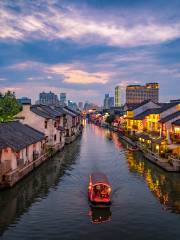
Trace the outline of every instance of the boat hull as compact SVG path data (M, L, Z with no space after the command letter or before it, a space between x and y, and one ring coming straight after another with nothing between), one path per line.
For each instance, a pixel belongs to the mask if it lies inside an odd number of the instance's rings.
M109 208L111 205L112 204L111 201L107 203L101 202L94 202L89 200L89 205L93 208Z

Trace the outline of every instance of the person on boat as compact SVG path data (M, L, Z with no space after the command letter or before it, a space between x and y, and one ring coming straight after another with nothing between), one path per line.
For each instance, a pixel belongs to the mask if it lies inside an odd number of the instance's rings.
M107 187L106 186L102 186L101 194L102 198L107 197L108 193L107 192Z

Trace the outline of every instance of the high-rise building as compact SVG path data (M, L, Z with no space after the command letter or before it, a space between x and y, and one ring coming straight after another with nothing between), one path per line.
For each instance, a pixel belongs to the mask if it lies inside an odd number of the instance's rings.
M66 103L66 93L60 93L60 103L61 105L65 105Z
M109 94L105 94L104 103L104 109L109 109Z
M126 103L130 104L133 103L140 103L144 101L145 100L151 100L158 104L159 100L159 84L157 83L147 83L147 84L143 86L141 85L128 85L126 88Z
M84 110L86 111L91 110L98 109L98 106L96 104L86 101L84 105Z
M82 110L83 110L83 102L79 102L78 105L79 109Z
M47 93L43 92L39 94L39 104L50 105L58 105L59 103L59 101L57 95L51 92Z
M121 105L121 99L120 90L121 92L120 86L116 86L115 89L115 107L120 107Z
M114 97L109 97L108 103L109 107L109 109L112 107L114 107Z
M78 108L77 104L74 102L70 100L68 100L68 107L74 110L77 110Z
M23 97L19 99L16 100L18 101L20 105L25 104L30 104L31 106L31 99L27 97Z
M104 103L104 109L111 109L109 108L114 107L114 97L110 97L109 94L105 94Z

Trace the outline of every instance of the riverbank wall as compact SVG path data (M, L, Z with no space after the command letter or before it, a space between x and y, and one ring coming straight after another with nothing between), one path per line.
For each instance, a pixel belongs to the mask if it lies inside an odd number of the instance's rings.
M63 145L59 144L53 147L52 147L51 151L48 151L44 153L39 157L33 161L20 168L18 168L5 174L4 175L1 180L0 185L0 190L5 189L3 188L8 188L12 187L18 182L29 174L36 168L38 167L45 162L49 160L58 152L63 150L63 148L67 145ZM69 144L76 140L76 138L82 134L82 131L83 130L79 131L74 135L65 139L65 144Z

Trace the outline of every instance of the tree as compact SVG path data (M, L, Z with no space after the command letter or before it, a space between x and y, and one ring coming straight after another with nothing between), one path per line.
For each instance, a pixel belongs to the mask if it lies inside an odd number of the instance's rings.
M4 122L8 121L13 120L14 116L20 111L20 105L17 100L15 96L15 93L10 91L8 91L4 94L0 93L0 122Z
M115 119L115 115L113 114L111 115L106 118L106 121L110 126L112 123Z

